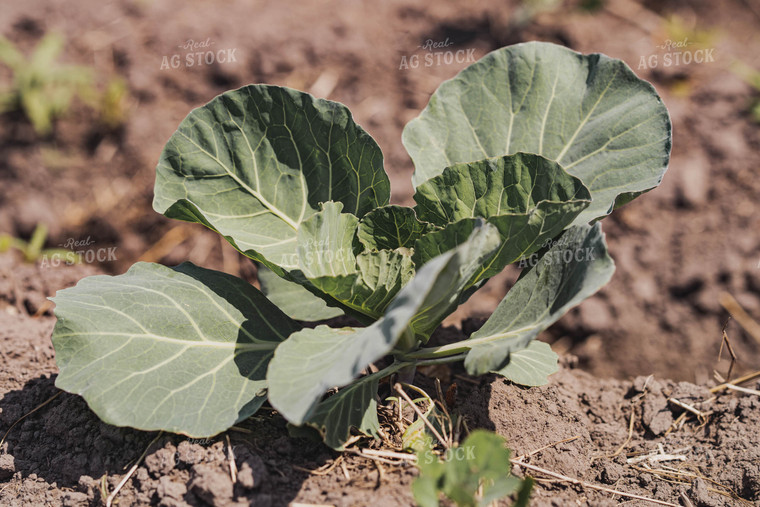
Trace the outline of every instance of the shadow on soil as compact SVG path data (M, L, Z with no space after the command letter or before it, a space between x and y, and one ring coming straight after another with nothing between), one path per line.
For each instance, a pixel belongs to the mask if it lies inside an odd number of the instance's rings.
M0 451L0 458L8 454L12 459L0 459L0 482L12 479L43 481L59 489L70 488L87 496L88 504L101 504L100 480L105 474L110 492L144 451L149 449L131 481L133 488L125 488L120 495L126 503L154 503L168 496L194 506L240 501L260 500L273 505L286 505L295 498L308 474L291 468L294 463L306 469L317 468L333 457L331 451L317 443L289 437L285 422L266 408L242 424L245 428L207 439L196 440L177 435L169 435L112 426L102 423L81 397L60 391L54 386L55 376L32 379L22 388L6 393L0 401L0 437L8 432ZM238 481L234 485L230 479L227 436L229 436L238 472ZM277 473L287 468L287 481Z

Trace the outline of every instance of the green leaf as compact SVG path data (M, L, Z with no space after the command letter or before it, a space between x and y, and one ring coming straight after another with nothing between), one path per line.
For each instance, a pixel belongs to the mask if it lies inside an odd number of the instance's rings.
M329 297L329 301L337 303L357 317L367 316L374 320L379 319L394 297L414 274L414 267L409 252L405 249L364 252L355 257L354 251L359 249L355 235L359 219L352 215L340 213L342 203L325 203L322 210L305 222L298 232L298 255L302 275L307 278L308 283Z
M535 340L524 348L510 353L507 364L496 372L514 383L525 386L539 386L547 384L549 376L559 371L557 354L553 352L549 344Z
M517 154L491 158L469 163L458 164L445 168L441 174L428 180L417 187L414 199L417 203L415 210L420 218L442 227L467 218L488 218L513 214L524 214L536 208L540 202L548 202L557 205L571 203L585 207L590 203L591 195L580 179L570 175L557 163L537 155L526 153Z
M575 226L567 230L534 266L524 272L484 325L467 340L458 343L470 348L464 363L467 371L475 376L491 371L499 372L507 365L511 353L525 348L542 332L573 307L596 292L609 281L614 271L614 263L608 254L600 224ZM517 376L515 367L507 371ZM546 374L540 367L536 375ZM527 364L523 358L522 364Z
M498 273L507 265L535 252L569 225L590 202L590 194L580 180L567 174L557 163L536 155L520 154L484 160L468 164L459 164L445 169L443 173L420 185L415 196L419 216L445 228L427 234L417 241L413 258L417 266L422 265L431 258L461 243L471 232L476 225L476 217L484 218L499 230L502 240L501 246L468 283L473 285Z
M498 233L490 226L484 226L473 234L469 241L457 248L431 261L401 290L388 307L384 316L369 327L361 329L318 327L294 333L278 347L268 369L269 401L289 422L299 425L310 418L319 400L328 389L348 385L371 363L390 353L403 334L408 334L415 324L435 328L442 319L451 300L458 296L457 290L471 273L472 265L477 266L480 259L498 245Z
M453 453L453 458L447 463L448 467L444 488L444 492L452 499L461 505L465 504L476 497L479 487L482 487L482 500L488 499L492 501L499 497L511 494L521 483L513 478L508 474L511 469L510 456L510 450L506 448L506 440L496 433L482 430L474 430L464 441L461 446L465 459L457 459L457 454ZM491 498L493 489L498 492L497 498ZM486 505L491 502L479 501L476 505Z
M659 184L667 167L671 145L671 124L667 110L653 87L641 79L623 62L600 54L582 55L564 47L544 42L528 42L493 51L439 87L422 113L404 128L403 142L415 165L413 182L416 187L453 165L521 152L534 153L558 162L571 174L581 179L591 192L593 203L576 219L575 224L585 223L610 213L618 194L647 191Z
M533 488L535 484L535 480L529 476L522 480L522 485L519 490L517 496L514 503L513 503L512 507L528 507L531 493Z
M447 450L442 460L428 447L417 453L417 464L420 470L420 474L413 484L413 491L416 501L423 506L439 506L438 496L441 492L459 506L485 506L514 493L523 485L522 481L511 475L510 451L505 445L505 439L496 433L483 430L474 430L460 446Z
M398 293L413 277L415 273L414 265L408 251L399 249L394 251L384 250L373 252L364 252L357 257L357 264L359 268L359 276L353 292L361 297L361 304L366 314L375 315L379 318ZM366 291L363 295L358 289Z
M155 188L154 209L168 217L202 224L220 233L242 253L279 273L299 267L296 253L296 232L300 225L317 211L321 202L340 201L347 212L360 217L370 210L388 203L390 184L382 166L382 153L373 139L354 122L348 109L340 103L315 98L309 94L286 88L267 85L250 85L221 95L190 113L167 143L159 161Z
M439 497L441 493L442 481L446 470L446 466L432 451L429 444L426 447L416 453L417 457L417 464L420 471L419 476L412 482L412 492L416 502L421 507L436 507L440 506Z
M18 72L24 64L24 55L17 49L15 45L2 35L0 35L0 62L4 63L8 67L15 72Z
M55 67L56 59L65 46L65 42L62 36L53 32L47 34L43 37L35 48L30 59L30 65L38 71L45 73L50 73L51 68Z
M164 430L196 437L212 436L253 414L265 400L266 368L275 348L300 326L280 311L251 285L235 277L185 263L175 268L146 263L137 263L121 276L96 276L85 278L74 287L58 292L55 298L57 322L52 337L60 373L56 380L57 387L83 396L94 412L105 422L119 426L129 426L144 430Z
M330 307L322 300L297 283L289 281L277 275L271 270L260 264L257 269L257 274L263 294L284 313L293 319L311 322L330 319L344 314L340 309Z
M293 334L277 349L268 369L267 378L269 385L269 401L291 424L302 425L311 415L319 400L328 389L350 383L374 358L373 351L366 351L357 346L360 331L352 328L331 328L323 324L312 329L307 328ZM388 347L387 343L368 343L381 351L381 356ZM373 355L367 360L365 359L368 352ZM341 364L342 368L335 368L336 364Z
M358 225L357 237L367 250L394 250L400 248L413 248L416 241L435 227L433 225L419 220L414 209L401 206L391 205L378 208L366 214Z
M344 450L343 444L350 438L351 428L355 428L365 434L377 438L380 425L377 414L377 404L376 397L380 377L376 375L368 375L342 389L337 393L318 403L313 413L305 423L317 429L323 437L325 444L336 450Z

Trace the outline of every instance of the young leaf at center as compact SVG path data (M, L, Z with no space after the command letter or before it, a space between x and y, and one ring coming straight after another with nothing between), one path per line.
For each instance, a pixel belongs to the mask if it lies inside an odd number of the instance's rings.
M417 274L398 294L380 319L369 327L361 329L334 329L323 325L313 329L305 329L293 334L278 347L268 369L269 402L290 422L299 426L309 418L323 394L331 387L346 385L359 376L368 365L392 351L402 335L412 333L416 323L428 323L435 321L435 328L449 306L446 298L457 297L456 292L449 289L463 286L471 273L471 269L498 246L498 234L493 227L486 224L475 232L463 245L429 262Z
M421 218L443 227L420 238L415 244L414 261L418 265L458 244L470 234L478 218L483 218L498 228L502 238L502 245L472 278L470 286L495 275L508 265L539 250L544 242L560 234L590 203L590 193L580 180L570 175L557 163L533 154L520 153L513 155L488 159L467 164L458 164L447 168L439 175L418 186L414 198L417 203L415 209Z

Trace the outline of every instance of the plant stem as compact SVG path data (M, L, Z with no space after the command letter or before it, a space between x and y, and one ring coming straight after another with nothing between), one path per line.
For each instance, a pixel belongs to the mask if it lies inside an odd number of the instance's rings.
M401 359L406 361L410 360L433 359L453 356L462 354L468 351L472 347L470 346L464 345L464 341L460 341L451 344L435 347L422 348L414 352L402 355Z
M415 362L415 366L423 366L439 364L443 364L457 361L462 360L467 356L466 352L461 354L448 356L429 359L419 360Z
M417 367L454 362L462 360L467 356L466 352L461 354L428 359L405 361L401 363L396 363L399 367L399 382L407 384L412 384Z
M383 378L391 375L406 366L404 363L393 362L394 363L382 369L377 372L368 375L368 377L374 377Z

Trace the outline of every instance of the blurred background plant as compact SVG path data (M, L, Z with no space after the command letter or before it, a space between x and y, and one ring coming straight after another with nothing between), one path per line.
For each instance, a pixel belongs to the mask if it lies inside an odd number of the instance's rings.
M739 76L751 86L755 90L755 94L750 100L748 107L748 109L755 123L760 123L760 71L748 65L741 61L737 60L731 66L733 72Z
M119 77L110 79L106 85L104 90L98 99L97 109L100 115L100 120L102 124L111 129L115 129L125 123L127 116L127 106L129 99L129 93L126 81Z
M512 20L512 24L519 27L524 26L534 21L539 15L546 13L551 13L560 7L562 2L559 0L522 0L517 7Z
M684 42L689 45L682 49L700 49L713 48L720 38L720 30L713 28L705 28L700 25L695 17L691 19L677 15L671 15L663 18L664 20L661 29L663 33L663 42L668 41L673 43Z
M18 250L23 256L24 261L30 263L34 263L44 256L50 256L57 255L62 257L72 252L69 250L57 248L47 249L42 249L48 236L48 229L45 224L37 224L28 242L5 233L0 233L0 253L5 253L12 249ZM74 255L70 259L77 259Z
M92 68L86 66L61 64L58 59L64 47L64 39L58 34L48 33L41 39L28 58L11 42L0 35L0 63L9 68L11 73L10 83L4 86L0 85L0 114L13 111L22 111L39 136L48 136L52 132L55 120L64 116L69 110L76 97L97 112L99 120L106 127L114 129L125 122L127 113L128 91L125 81L119 78L107 80L102 92L97 90L95 74Z

